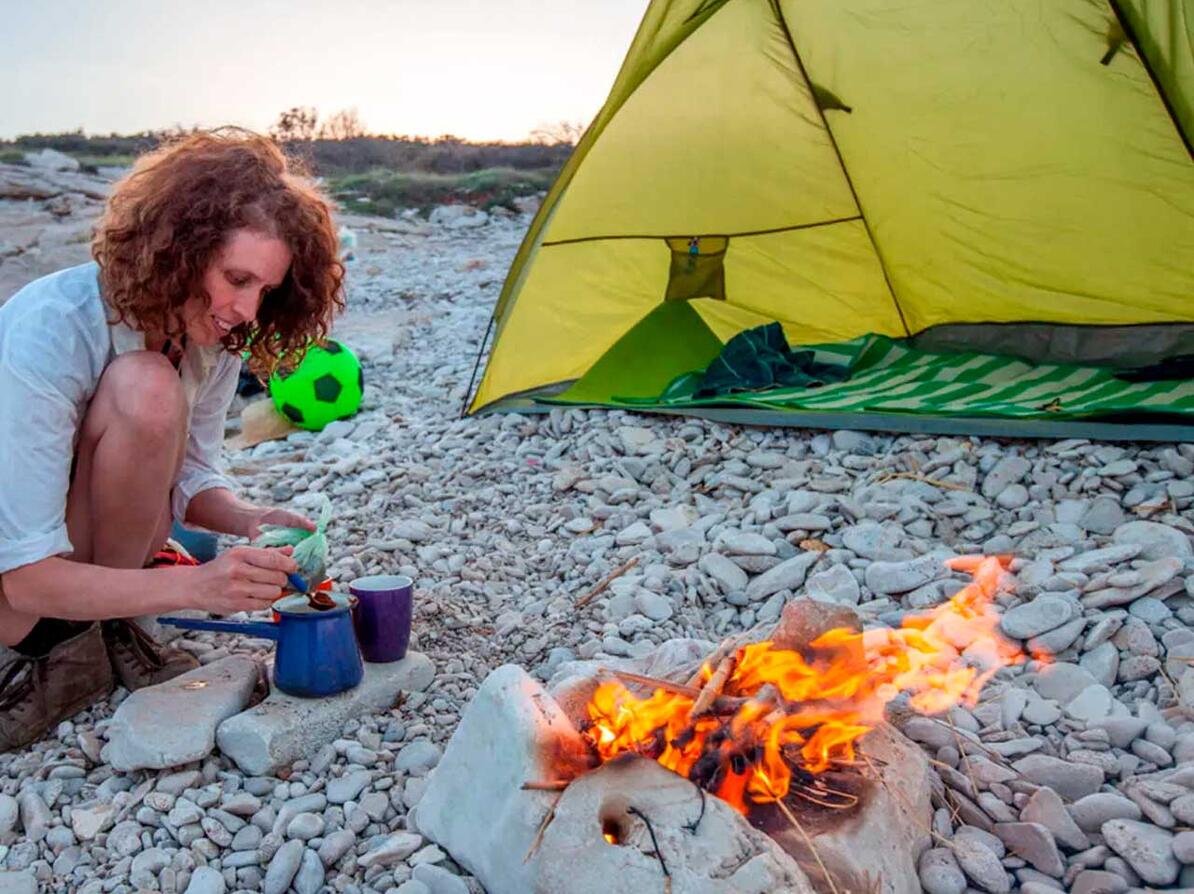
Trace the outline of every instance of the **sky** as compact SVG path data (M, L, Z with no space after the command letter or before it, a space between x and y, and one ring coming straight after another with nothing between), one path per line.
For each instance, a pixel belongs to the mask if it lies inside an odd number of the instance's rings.
M265 131L287 107L313 105L323 116L352 107L370 132L431 136L450 134L473 140L520 140L539 127L563 121L588 123L602 105L649 0L179 0L0 0L0 74L0 139L31 133L82 129L88 133L126 133L175 126L235 124Z

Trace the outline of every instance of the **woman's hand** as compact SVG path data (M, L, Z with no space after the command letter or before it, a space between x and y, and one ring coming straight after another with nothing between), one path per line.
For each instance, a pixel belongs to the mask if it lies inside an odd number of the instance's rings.
M292 547L271 549L243 546L232 548L210 562L189 570L193 587L190 600L194 608L225 614L241 611L249 612L268 608L281 594L287 583L286 574L297 572L297 566L291 555Z
M272 508L257 508L249 518L246 535L251 541L256 539L261 533L261 526L267 524L304 529L312 532L316 530L316 524L301 514L287 510Z

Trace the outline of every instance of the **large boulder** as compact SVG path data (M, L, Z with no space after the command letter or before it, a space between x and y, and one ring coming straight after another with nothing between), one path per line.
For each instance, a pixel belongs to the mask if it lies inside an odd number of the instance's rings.
M672 894L813 894L815 888L789 855L723 800L702 794L688 781L649 759L627 755L579 778L562 794L536 855L538 867L533 886L521 890L541 894L625 894L665 890L663 866L668 866Z
M535 889L543 847L524 860L556 796L551 792L522 790L523 782L571 777L588 766L587 750L577 730L543 687L516 665L504 665L488 675L469 704L442 757L432 774L415 814L417 830L449 852L454 860L479 879L490 894L524 894Z

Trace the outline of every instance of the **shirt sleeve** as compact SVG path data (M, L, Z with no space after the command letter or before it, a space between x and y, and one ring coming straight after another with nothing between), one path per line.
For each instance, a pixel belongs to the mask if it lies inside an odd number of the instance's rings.
M232 483L221 471L221 456L227 412L235 393L239 377L240 361L236 355L222 353L215 371L198 393L191 417L186 454L172 496L172 511L176 521L184 522L190 501L198 494L206 490L217 488L233 489Z
M103 364L97 345L87 338L84 321L51 313L48 308L33 305L27 310L13 314L0 325L0 573L73 550L64 520L77 430Z

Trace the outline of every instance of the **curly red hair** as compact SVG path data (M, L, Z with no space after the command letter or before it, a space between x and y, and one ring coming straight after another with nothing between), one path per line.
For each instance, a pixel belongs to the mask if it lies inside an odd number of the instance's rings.
M327 199L270 138L239 129L224 128L193 134L140 157L131 172L115 186L92 242L92 255L99 265L102 294L121 320L141 330L154 330L175 338L183 334L182 307L189 298L203 293L203 277L231 232L245 227L277 237L289 247L293 260L284 282L266 296L254 322L237 328L223 342L228 351L250 350L253 368L269 372L284 358L290 364L311 345L326 339L334 315L343 308L343 265Z

